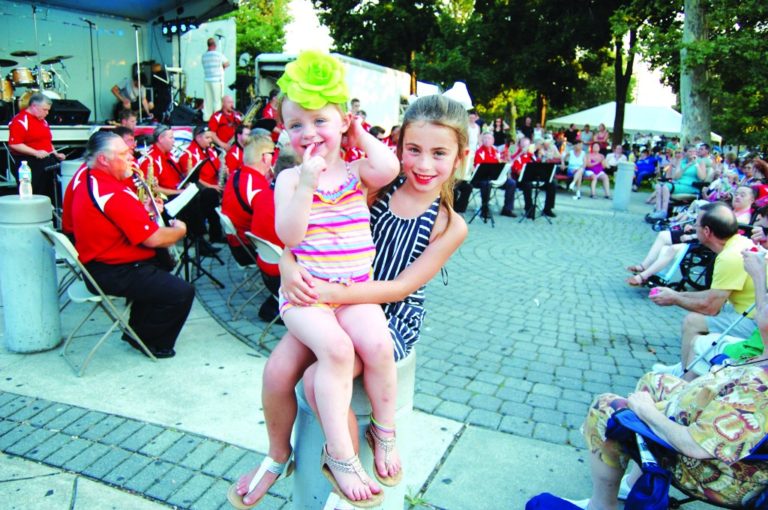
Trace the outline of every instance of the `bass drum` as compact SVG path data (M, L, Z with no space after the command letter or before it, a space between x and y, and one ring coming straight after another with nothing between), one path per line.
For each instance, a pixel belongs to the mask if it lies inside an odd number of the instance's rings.
M41 91L37 89L30 89L21 96L19 97L18 104L19 110L23 110L28 106L30 98L37 93L41 93L52 100L56 100L61 99L61 96L56 92L52 90L45 90Z
M14 89L12 84L10 80L6 79L0 79L0 100L7 102L12 102L14 98L13 95Z

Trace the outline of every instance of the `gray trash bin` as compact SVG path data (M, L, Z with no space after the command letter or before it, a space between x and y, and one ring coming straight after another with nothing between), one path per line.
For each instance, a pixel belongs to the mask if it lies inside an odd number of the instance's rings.
M619 163L615 178L613 200L613 209L620 211L627 211L629 206L632 190L632 185L635 173L635 165L631 163Z
M61 342L61 332L54 250L38 230L40 226L51 226L52 210L50 199L46 196L36 195L23 199L16 195L0 197L0 289L2 293L6 346L10 351L22 353L35 352L54 348Z

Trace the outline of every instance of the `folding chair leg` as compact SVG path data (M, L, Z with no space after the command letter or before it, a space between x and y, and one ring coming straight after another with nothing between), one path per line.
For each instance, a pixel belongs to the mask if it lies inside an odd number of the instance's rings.
M152 352L151 352L143 341L126 320L130 311L130 302L120 317L119 323L118 325L123 333L127 334L131 337L138 343L145 355L147 355L152 361L156 362L157 359Z
M279 317L279 313L265 328L259 338L258 343L259 346L262 347L264 346L263 343L266 336L269 331L274 324L276 323L280 316Z
M236 315L234 314L232 308L232 301L237 292L244 288L248 284L253 280L255 276L259 274L257 269L252 275L245 274L242 281L234 287L227 300L226 304L234 320L236 320L236 316L240 314L242 310L242 306Z
M94 347L90 350L88 354L84 360L80 368L77 372L77 376L80 377L84 374L86 368L92 359L96 352L104 342L112 333L118 325L118 321L115 321L110 327L107 331L97 342ZM70 363L74 367L72 361L65 357Z
M245 307L246 306L254 299L261 294L264 289L262 289L259 291L254 293L246 299L246 301L241 305L237 311L233 316L233 320L237 320L237 319L243 311Z
M80 322L74 329L67 338L64 343L62 348L61 355L64 356L69 345L77 332L93 314L95 310L99 307L99 303L95 303L91 309L88 313Z

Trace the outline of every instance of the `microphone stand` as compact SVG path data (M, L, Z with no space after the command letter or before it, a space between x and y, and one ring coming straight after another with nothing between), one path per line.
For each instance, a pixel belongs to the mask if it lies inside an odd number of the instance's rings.
M142 121L143 99L145 96L142 93L142 84L140 75L141 73L141 64L139 48L139 37L138 33L140 26L136 24L131 25L134 29L135 38L136 54L136 77L138 84L139 89L138 98L139 105L138 110L138 122L140 125Z
M93 98L94 116L93 118L95 123L98 117L97 102L95 79L95 63L94 58L93 35L93 30L95 26L95 23L85 18L80 18L89 25L90 50L91 65L92 77L92 88Z

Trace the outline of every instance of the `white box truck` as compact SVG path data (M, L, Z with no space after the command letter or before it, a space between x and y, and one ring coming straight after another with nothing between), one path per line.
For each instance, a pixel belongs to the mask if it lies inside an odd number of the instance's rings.
M372 126L379 125L388 133L391 127L400 123L409 95L410 78L407 73L336 53L332 53L344 64L346 71L346 79L351 99L356 98L360 100L362 109L367 113L367 122ZM276 82L282 74L286 64L296 59L297 54L275 53L262 53L255 60L255 90L258 96L267 97L272 89L277 88ZM417 92L421 95L439 92L437 86L419 82Z

